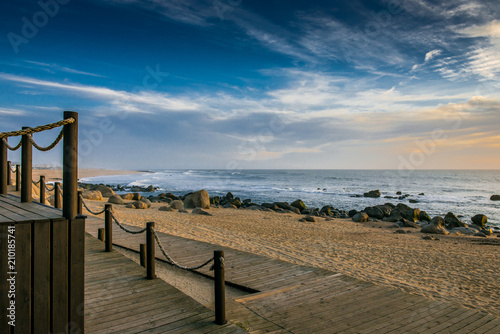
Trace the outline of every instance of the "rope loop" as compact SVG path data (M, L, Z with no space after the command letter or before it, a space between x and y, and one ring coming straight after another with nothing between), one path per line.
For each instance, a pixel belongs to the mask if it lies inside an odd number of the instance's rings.
M53 184L52 188L48 188L50 187L46 184L45 186L46 190L50 192L51 191L55 189L55 184Z
M112 218L119 227L126 232L132 234L139 234L144 233L147 229L147 227L143 229L137 231L133 231L126 228L117 220L112 211L111 210L111 214Z
M103 210L99 211L100 212L95 212L90 209L85 202L83 197L84 196L80 195L80 200L81 198L82 203L86 210L92 214L97 215L101 214L105 212L106 208L104 206Z
M36 182L32 180L33 185L35 185L35 186L39 184L40 182L41 181L36 181Z
M214 257L211 258L202 264L198 266L193 267L189 267L183 266L178 263L171 258L166 252L163 246L160 241L158 236L155 230L153 229L152 231L155 239L162 253L165 257L169 263L181 269L186 270L196 270L201 268L207 265L213 261Z
M14 151L18 150L22 145L22 138L16 146L13 146L9 145L9 144L5 138L2 138L3 143L4 143L9 150Z
M58 135L54 141L49 145L45 147L39 146L34 140L31 133L30 135L29 133L28 137L32 145L38 150L44 152L48 151L52 149L56 146L57 146L59 142L60 142L64 135L64 128L63 128Z

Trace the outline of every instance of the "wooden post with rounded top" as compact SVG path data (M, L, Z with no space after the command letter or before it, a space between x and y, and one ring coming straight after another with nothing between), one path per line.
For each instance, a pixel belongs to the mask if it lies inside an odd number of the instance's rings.
M32 145L29 139L29 134L27 134L22 136L21 157L21 202L32 202ZM22 129L27 129L30 127L22 127Z
M7 146L4 142L3 139L0 139L0 194L7 194L7 186L11 183L9 182L10 176L10 162L7 161Z

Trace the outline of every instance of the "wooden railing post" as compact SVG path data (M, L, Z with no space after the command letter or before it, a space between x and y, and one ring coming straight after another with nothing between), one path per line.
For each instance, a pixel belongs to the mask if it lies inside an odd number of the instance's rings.
M214 250L214 273L215 295L215 324L222 325L226 323L225 306L225 287L224 256L224 252L220 250Z
M16 165L16 191L20 191L21 183L21 170L20 165Z
M140 244L140 265L145 268L146 268L146 252L147 252L146 248L146 244Z
M101 242L105 242L105 229L103 228L98 228L98 238Z
M32 145L29 139L29 134L27 134L22 136L22 143L21 164L21 168L22 173L21 178L21 202L32 202ZM30 127L22 127L22 129L26 129Z
M7 161L7 146L1 138L0 140L0 194L7 194L7 185L9 184L10 174L10 162Z
M147 222L146 239L146 265L147 279L152 279L156 278L155 269L155 241L153 233L154 226L154 222Z
M77 214L77 193L78 187L77 183L78 177L78 113L69 111L64 111L64 119L74 118L75 122L64 126L63 149L63 216L68 219L73 219Z
M45 204L46 200L46 191L45 176L41 175L40 174L39 184L40 202L41 204Z
M112 217L111 213L112 209L112 204L105 204L105 251L107 252L111 252L112 250Z
M82 215L83 209L82 197L83 195L83 190L78 190L77 193L77 213L78 215Z
M12 185L12 180L11 176L12 172L12 166L11 161L7 161L7 185Z
M61 183L59 182L55 182L54 187L54 207L58 209L61 209L62 205L61 193L60 191L61 187Z

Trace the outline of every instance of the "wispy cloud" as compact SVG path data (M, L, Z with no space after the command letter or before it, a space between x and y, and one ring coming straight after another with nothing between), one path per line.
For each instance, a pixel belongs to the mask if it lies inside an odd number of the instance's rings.
M63 72L82 75L97 77L105 77L103 76L98 74L82 71L67 67L56 64L50 64L31 60L27 60L24 62L34 65L43 70L52 73L59 72Z
M28 113L24 110L7 108L0 108L0 115L15 116L23 116L27 114Z

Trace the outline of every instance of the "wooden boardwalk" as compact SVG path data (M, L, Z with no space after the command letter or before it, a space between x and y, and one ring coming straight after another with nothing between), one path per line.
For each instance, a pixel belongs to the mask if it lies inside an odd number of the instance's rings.
M242 322L240 317L252 312L255 316L249 319L248 327L256 332L304 333L308 334L315 333L487 333L496 334L500 333L500 318L486 313L468 309L460 306L430 300L421 296L413 295L394 288L374 284L322 269L297 265L206 243L159 233L163 245L174 259L184 265L196 265L205 261L215 249L224 250L226 262L226 282L256 292L237 299L228 303L228 318L236 322ZM127 234L113 224L113 242L126 248L138 251L140 243L144 243L144 236ZM97 228L103 227L103 219L89 218L86 231L97 236ZM273 326L264 327L253 326L252 320L264 319ZM209 276L213 274L206 269L202 269L198 273ZM157 250L157 258L163 259L163 255ZM235 308L233 314L231 308Z
M203 306L186 295L160 279L149 280L145 279L145 270L134 262L117 252L104 252L102 242L87 234L86 239L85 290L85 323L86 333L215 333L242 333L246 331L235 325L229 323L223 326L215 325L214 320L214 312Z

